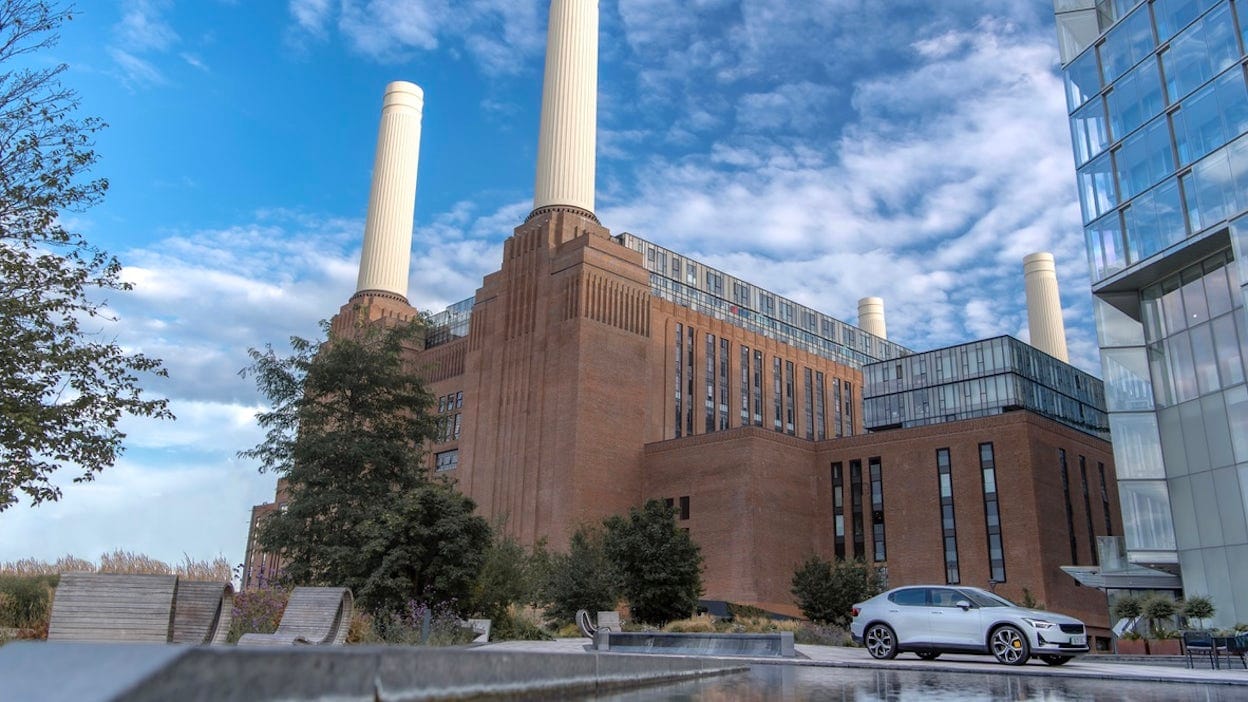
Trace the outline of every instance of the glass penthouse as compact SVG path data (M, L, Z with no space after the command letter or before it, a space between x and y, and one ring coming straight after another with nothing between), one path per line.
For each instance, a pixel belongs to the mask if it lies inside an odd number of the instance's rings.
M1103 370L1130 562L1180 569L1186 594L1213 596L1218 626L1248 619L1248 509L1248 389L1245 385L1248 332L1243 286L1248 280L1248 89L1245 79L1245 43L1248 38L1248 0L1054 0Z

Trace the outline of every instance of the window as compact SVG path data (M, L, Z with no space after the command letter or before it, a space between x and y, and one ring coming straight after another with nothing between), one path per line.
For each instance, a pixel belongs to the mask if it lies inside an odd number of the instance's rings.
M881 562L886 560L884 520L884 508L882 486L882 465L879 457L875 457L868 460L872 508L873 550L873 561Z
M960 577L956 538L956 527L953 495L950 452L948 448L937 449L938 482L941 510L941 519L945 561L946 581L950 584L959 584Z
M707 291L717 296L723 296L723 278L722 274L712 272L708 270L705 275L706 287Z
M775 299L769 294L759 292L759 306L762 313L767 316L775 316Z
M749 286L740 282L734 281L733 284L733 300L737 305L748 306L750 302Z
M459 390L456 394L456 400L455 405L456 409L462 408L463 402L463 392Z
M1073 511L1070 494L1066 449L1059 449L1059 462L1061 479L1064 498L1066 519L1071 557L1073 566L1079 564L1076 538L1073 519Z
M729 359L730 345L727 339L721 337L720 342L719 367L719 379L718 383L719 391L719 430L729 429L729 396L730 392Z
M690 517L690 496L681 496L679 499L679 520L688 520Z
M750 349L745 346L741 346L740 359L740 396L741 400L740 409L740 426L746 426L750 424Z
M686 403L685 430L686 434L691 436L694 432L693 428L695 387L696 380L694 374L695 364L696 334L693 327L687 327L686 364L685 372L686 384L686 395L688 399Z
M841 462L835 462L831 465L833 492L834 538L835 555L839 559L845 559L844 503L843 466Z
M785 361L785 379L784 383L785 397L785 433L791 435L795 435L795 389L794 364L790 361Z
M683 423L683 405L682 398L684 359L683 324L677 323L675 330L675 387L674 391L675 413L675 437L679 439L682 435Z
M705 382L706 388L704 407L704 421L705 431L709 433L716 430L716 372L718 367L717 358L717 348L716 337L712 334L705 334L706 344Z
M984 499L984 506L991 581L1004 582L1006 577L996 474L994 450L992 443L979 444L980 461Z
M858 559L865 558L865 527L863 515L863 487L862 464L860 460L850 460L850 482L851 512L853 532L853 558Z
M1107 535L1113 536L1114 532L1111 515L1110 504L1106 483L1105 474L1105 467L1103 462L1098 462L1098 469L1100 481L1100 489L1103 513Z
M1099 557L1096 547L1096 537L1094 531L1094 524L1092 513L1086 463L1086 459L1082 454L1079 458L1079 463L1081 476L1082 492L1085 509L1085 514L1089 539L1089 545L1093 565L1099 565Z
M809 368L804 368L804 422L805 438L811 441L814 437L814 426L813 371Z
M815 371L815 421L817 440L823 440L827 438L825 419L825 401L824 376L821 371Z
M890 595L889 599L896 604L903 606L916 606L921 607L928 606L927 595L929 589L923 588L909 588L899 590Z
M782 363L780 357L773 357L773 405L774 409L773 426L774 430L778 432L783 432L783 386Z
M762 361L763 357L761 351L755 350L753 361L753 423L757 426L763 426L762 411L762 397L761 393L762 375Z
M458 467L458 449L437 453L435 457L435 471L440 472L452 470Z

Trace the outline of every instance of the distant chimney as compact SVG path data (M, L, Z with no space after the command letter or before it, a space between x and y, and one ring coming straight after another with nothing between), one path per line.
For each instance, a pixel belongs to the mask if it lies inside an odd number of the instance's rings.
M1051 253L1034 253L1023 258L1030 339L1031 345L1064 362L1069 362L1068 352L1054 258Z
M592 218L595 204L595 174L597 110L599 0L552 0L550 7L539 136L533 216L550 207L570 207L581 211Z
M423 90L410 82L395 81L386 87L380 124L356 295L382 292L397 296L406 302L410 261L423 107Z
M879 297L866 297L858 300L858 327L865 331L880 338L887 338L883 299Z

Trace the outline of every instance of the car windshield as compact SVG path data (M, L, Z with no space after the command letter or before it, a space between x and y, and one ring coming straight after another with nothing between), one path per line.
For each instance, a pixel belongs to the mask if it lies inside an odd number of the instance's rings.
M980 607L1015 607L1015 604L999 596L988 592L968 589L966 590L959 590L974 604Z

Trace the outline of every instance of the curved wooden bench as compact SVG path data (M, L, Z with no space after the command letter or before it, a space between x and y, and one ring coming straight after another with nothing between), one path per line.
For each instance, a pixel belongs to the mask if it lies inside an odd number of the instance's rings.
M341 645L345 643L350 624L353 607L353 598L349 589L325 587L296 587L291 594L276 631L272 634L245 634L238 640L238 645L276 646L298 644L327 645Z
M81 573L64 573L60 577L53 599L48 636L48 641L169 643L172 635L175 603L179 584L177 576Z
M170 642L178 644L202 645L207 644L224 644L232 621L233 599L233 589L230 583L179 580L175 605L173 630Z

